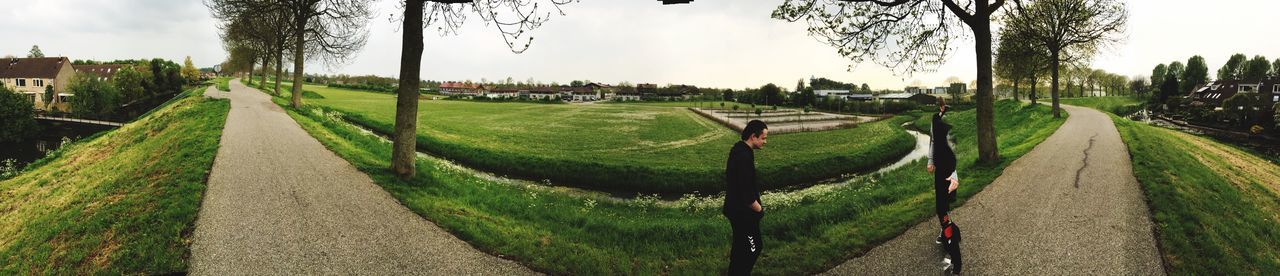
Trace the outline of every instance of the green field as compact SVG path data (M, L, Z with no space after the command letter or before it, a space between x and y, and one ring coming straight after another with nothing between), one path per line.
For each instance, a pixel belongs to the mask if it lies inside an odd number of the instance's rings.
M1061 104L1073 105L1076 106L1087 107L1122 116L1128 115L1143 109L1143 101L1137 98L1125 96L1108 96L1106 97L1063 98L1059 99Z
M67 146L28 166L25 171L11 179L0 181L0 274L7 275L77 275L160 274L186 272L190 236L205 187L205 180L214 158L229 107L229 101L203 99L203 86L184 93L188 97L173 101L134 122Z
M1133 162L1134 173L1144 189L1157 229L1156 234L1165 263L1172 274L1189 275L1259 275L1280 272L1280 166L1231 146L1205 138L1111 116L1127 145Z
M555 274L609 275L614 274L721 274L727 266L729 226L720 213L721 197L687 198L664 204L653 198L618 200L591 194L566 193L536 185L516 185L488 180L426 158L418 158L419 177L406 181L396 177L389 171L390 145L312 106L299 111L286 108L300 125L330 149L367 174L404 205L480 249L512 258L534 269ZM932 199L930 177L921 160L905 167L863 178L847 185L821 186L793 192L766 193L763 198L766 213L762 226L767 248L755 270L763 275L794 275L821 272L902 233L906 229L931 217ZM1049 136L1065 120L1052 118L1046 106L1031 107L1010 101L996 103L996 116L1003 161L993 165L975 166L974 111L956 112L950 117L956 127L957 149L965 182L959 192L962 202L990 183L1010 163ZM776 152L767 149L756 156L763 158ZM277 103L287 107L286 100L277 97Z
M218 77L213 80L214 83L217 89L221 91L228 92L230 91L229 84L230 77Z
M529 103L494 103L440 100L420 102L418 137L419 149L497 174L549 180L553 183L601 190L649 193L676 193L699 192L710 195L723 190L723 168L728 150L739 138L737 133L683 108L664 106L672 103L618 104L575 104L553 105ZM907 117L860 125L855 128L818 132L771 135L767 146L757 160L763 185L768 188L776 188L834 177L846 173L870 170L903 156L914 147L914 139L899 126ZM340 111L349 119L381 133L392 133L394 113L394 95L306 85L305 90L316 92L321 98L308 97L304 103Z

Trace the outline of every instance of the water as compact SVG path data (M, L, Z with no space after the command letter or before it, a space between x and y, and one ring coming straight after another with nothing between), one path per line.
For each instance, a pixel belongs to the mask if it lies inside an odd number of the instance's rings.
M112 127L75 123L37 120L42 130L35 136L18 142L0 142L0 161L11 159L15 161L15 168L21 168L32 162L44 157L47 153L55 150L62 146L65 140L67 143L91 136L99 132L112 129Z

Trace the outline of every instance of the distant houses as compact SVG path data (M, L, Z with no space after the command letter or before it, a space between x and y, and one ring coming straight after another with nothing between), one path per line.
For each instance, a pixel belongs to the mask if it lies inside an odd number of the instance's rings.
M43 110L55 109L67 111L67 101L72 94L67 93L67 88L75 73L70 61L67 57L46 57L44 58L7 58L0 61L0 83L11 90L28 96L32 101L36 109ZM52 98L50 102L46 102L43 96L46 91L46 87L51 87L56 96Z
M497 85L493 87L465 82L442 82L439 86L439 92L447 96L469 98L481 98L495 100L518 99L544 101L588 102L599 101L664 101L687 100L699 91L696 86L686 85L672 85L660 87L656 84L643 83L632 86L614 86L606 84L592 82L574 86L569 85L547 86L531 86Z
M72 65L73 70L77 73L82 73L89 74L97 78L101 81L111 81L115 73L126 65L120 64L97 64L95 65Z
M1223 102L1230 98L1239 94L1243 94L1252 95L1258 105L1270 107L1280 101L1280 78L1270 78L1257 81L1223 80L1214 81L1200 87L1192 90L1187 97L1191 106L1211 106L1217 108L1221 108Z

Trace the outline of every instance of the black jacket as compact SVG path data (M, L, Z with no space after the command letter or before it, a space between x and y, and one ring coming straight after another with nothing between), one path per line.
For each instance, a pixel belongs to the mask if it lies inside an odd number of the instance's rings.
M751 209L752 203L759 200L760 196L754 160L753 150L743 141L738 141L730 151L726 166L726 178L727 183L725 199L722 212L725 216L730 218L758 214Z

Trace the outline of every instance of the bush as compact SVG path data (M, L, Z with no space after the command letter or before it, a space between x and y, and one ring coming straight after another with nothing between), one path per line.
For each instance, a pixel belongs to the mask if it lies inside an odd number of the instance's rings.
M39 127L34 119L34 103L25 95L8 90L5 86L0 85L0 141L14 141L23 139L37 131Z
M121 96L119 91L114 87L94 76L82 73L74 78L69 85L69 89L74 95L70 97L69 107L72 113L81 116L102 116L109 115L116 112L119 108L121 104Z

